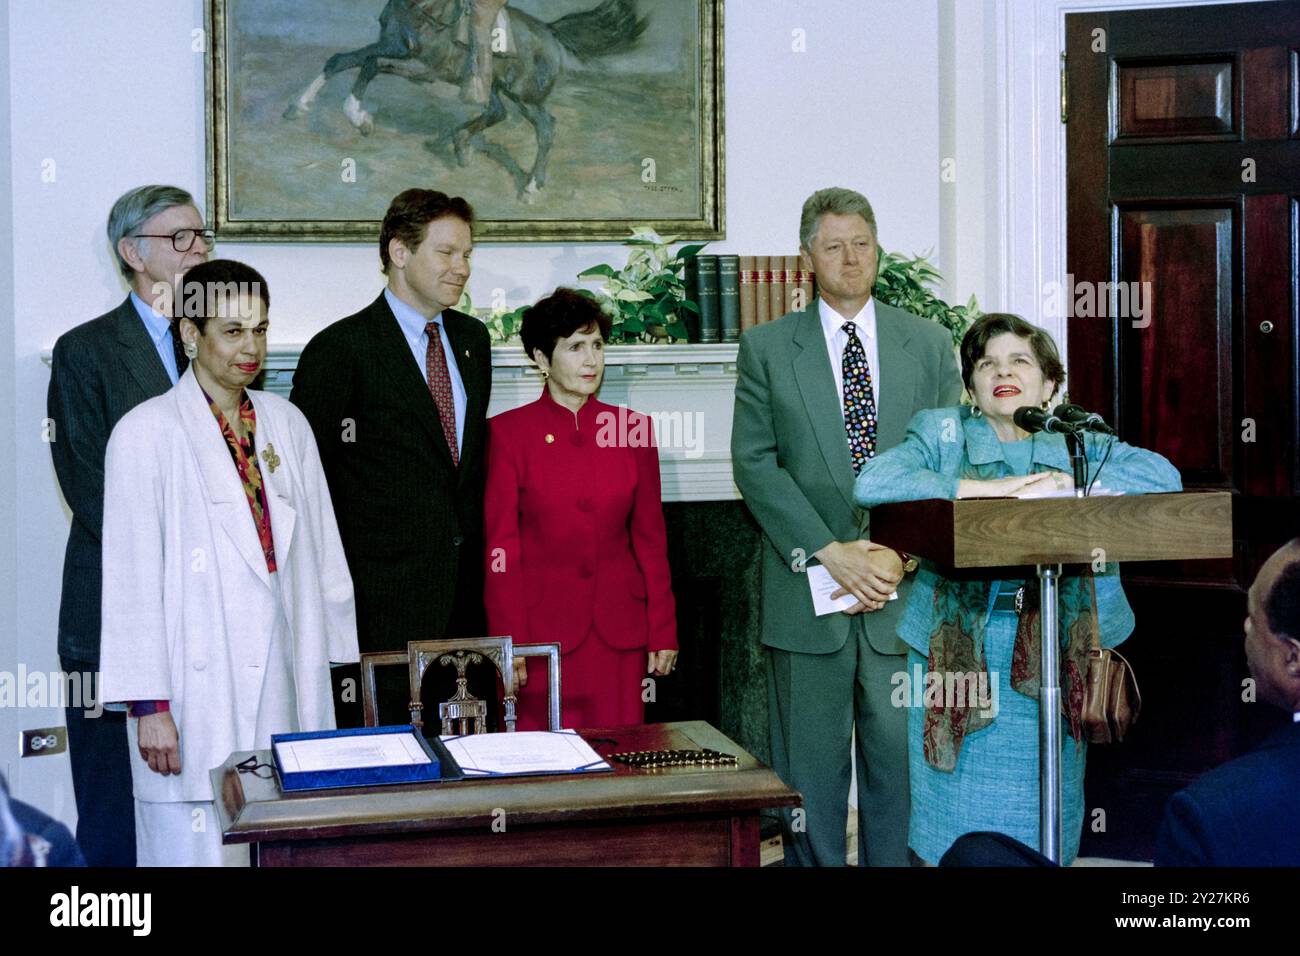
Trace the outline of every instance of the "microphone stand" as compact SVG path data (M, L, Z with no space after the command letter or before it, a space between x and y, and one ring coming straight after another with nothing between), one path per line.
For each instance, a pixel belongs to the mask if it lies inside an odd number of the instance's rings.
M1081 430L1072 428L1064 434L1071 462L1075 489L1075 496L1079 498L1085 497L1087 490L1087 467L1086 448Z

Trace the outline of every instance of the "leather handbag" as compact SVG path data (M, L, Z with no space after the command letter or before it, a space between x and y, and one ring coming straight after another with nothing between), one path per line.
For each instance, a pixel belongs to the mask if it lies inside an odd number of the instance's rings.
M1095 579L1089 573L1089 582L1092 599L1092 643L1088 657L1088 675L1083 704L1082 719L1088 742L1096 744L1122 742L1126 734L1137 720L1141 709L1141 696L1133 669L1126 659L1113 649L1100 647L1096 602Z

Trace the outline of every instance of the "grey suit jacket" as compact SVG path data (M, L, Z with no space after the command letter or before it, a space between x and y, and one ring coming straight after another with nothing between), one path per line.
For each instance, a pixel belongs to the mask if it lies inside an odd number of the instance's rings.
M58 633L59 654L96 665L99 659L102 572L101 535L103 514L105 449L113 427L128 411L146 400L168 391L173 385L129 296L117 308L61 335L54 345L51 376L47 397L47 414L54 424L51 450L59 485L72 512L72 525L65 553Z
M748 330L740 339L732 437L734 479L770 545L762 553L762 642L768 646L794 652L831 653L844 646L853 620L844 613L815 617L808 580L796 567L830 542L869 538L869 513L853 504L854 480L843 419L816 301L803 310ZM935 323L877 301L878 348L882 389L878 407L877 452L884 451L903 441L909 420L920 409L956 404L962 388L950 335ZM912 581L909 575L899 586L899 599L861 617L872 647L880 653L899 654L906 648L894 633Z

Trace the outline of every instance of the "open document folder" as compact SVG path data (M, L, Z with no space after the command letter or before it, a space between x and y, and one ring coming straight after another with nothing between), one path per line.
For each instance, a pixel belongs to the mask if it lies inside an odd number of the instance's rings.
M457 762L466 777L554 774L606 771L613 770L576 731L564 730L555 732L525 732L443 736L440 740Z

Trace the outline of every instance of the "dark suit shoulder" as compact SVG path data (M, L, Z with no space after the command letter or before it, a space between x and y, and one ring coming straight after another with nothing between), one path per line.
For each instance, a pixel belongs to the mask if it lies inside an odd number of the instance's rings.
M1228 802L1245 806L1258 802L1269 802L1284 794L1290 794L1289 799L1295 800L1294 794L1300 787L1300 724L1277 733L1258 748L1207 772L1187 787L1184 791L1202 806Z
M82 323L63 333L57 338L54 347L57 353L71 348L94 347L108 340L116 340L117 323L124 317L138 317L128 297L116 307L101 315Z
M365 335L369 323L373 321L380 305L384 306L383 310L391 315L381 297L377 301L372 303L362 310L337 320L327 325L312 336L307 347L350 347L351 343Z
M442 314L445 322L452 323L458 332L462 331L470 335L477 340L476 344L485 344L490 345L490 334L485 324L476 317L451 309L445 309Z

